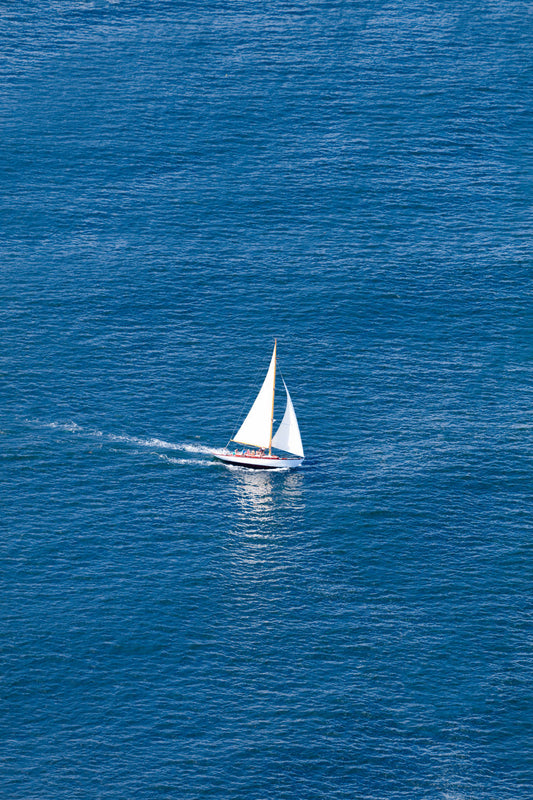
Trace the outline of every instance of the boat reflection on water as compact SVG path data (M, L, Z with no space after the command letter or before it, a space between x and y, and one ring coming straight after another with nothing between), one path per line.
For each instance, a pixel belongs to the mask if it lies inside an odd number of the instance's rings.
M267 471L255 471L238 468L232 471L235 479L234 490L236 497L243 514L253 516L260 518L266 518L271 514L273 505L272 494L272 474Z
M287 523L294 512L303 510L303 489L304 477L300 472L284 471L275 472L250 470L242 468L235 468L231 470L234 481L233 489L240 511L241 520L248 529L248 535L259 535L269 537L276 536L286 530Z
M232 490L235 500L233 523L229 532L228 548L231 553L228 568L228 578L232 581L233 601L236 607L241 608L243 617L259 604L268 603L285 591L286 579L294 572L295 564L306 547L306 538L302 534L305 524L304 518L305 500L304 476L300 473L290 471L278 472L258 471L241 468L231 469Z

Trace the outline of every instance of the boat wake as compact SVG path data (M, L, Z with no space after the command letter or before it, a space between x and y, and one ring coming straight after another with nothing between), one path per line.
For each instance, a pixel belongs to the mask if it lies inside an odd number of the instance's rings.
M203 445L187 443L176 443L153 437L140 437L121 434L107 433L96 429L84 428L75 422L71 421L63 422L48 422L34 419L25 421L26 423L43 428L53 429L67 433L73 433L83 438L98 439L103 442L112 443L118 443L156 450L171 450L191 454L186 458L173 458L164 453L155 453L158 457L173 464L186 465L192 464L210 466L217 462L195 457L196 456L211 456L213 449Z

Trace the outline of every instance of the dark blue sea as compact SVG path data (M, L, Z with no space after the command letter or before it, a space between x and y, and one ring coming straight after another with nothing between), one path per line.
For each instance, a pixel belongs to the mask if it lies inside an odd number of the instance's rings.
M533 16L522 0L291 0L181 0L29 0L0 3L0 528L0 798L12 800L529 800L533 795L532 613L533 277L531 254ZM234 434L266 372L276 337L280 367L298 415L306 459L298 470L267 472L227 468L210 455Z

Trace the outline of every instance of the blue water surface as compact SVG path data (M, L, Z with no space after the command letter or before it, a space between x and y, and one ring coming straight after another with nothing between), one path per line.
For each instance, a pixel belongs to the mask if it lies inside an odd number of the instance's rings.
M0 795L8 800L141 799L196 800L529 800L533 794L531 684L532 486L531 8L519 0L306 2L32 0L0 4L1 207L0 268L1 589L0 596ZM211 460L211 448L225 445L260 385L277 336L280 369L293 396L307 457L301 470L270 473L230 469Z

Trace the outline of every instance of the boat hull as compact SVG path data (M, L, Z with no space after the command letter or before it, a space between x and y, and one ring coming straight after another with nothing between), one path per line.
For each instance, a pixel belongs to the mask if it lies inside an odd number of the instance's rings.
M294 457L283 457L263 455L264 456L244 455L221 451L213 451L213 456L218 460L224 463L232 465L255 469L286 469L300 466L304 458Z

